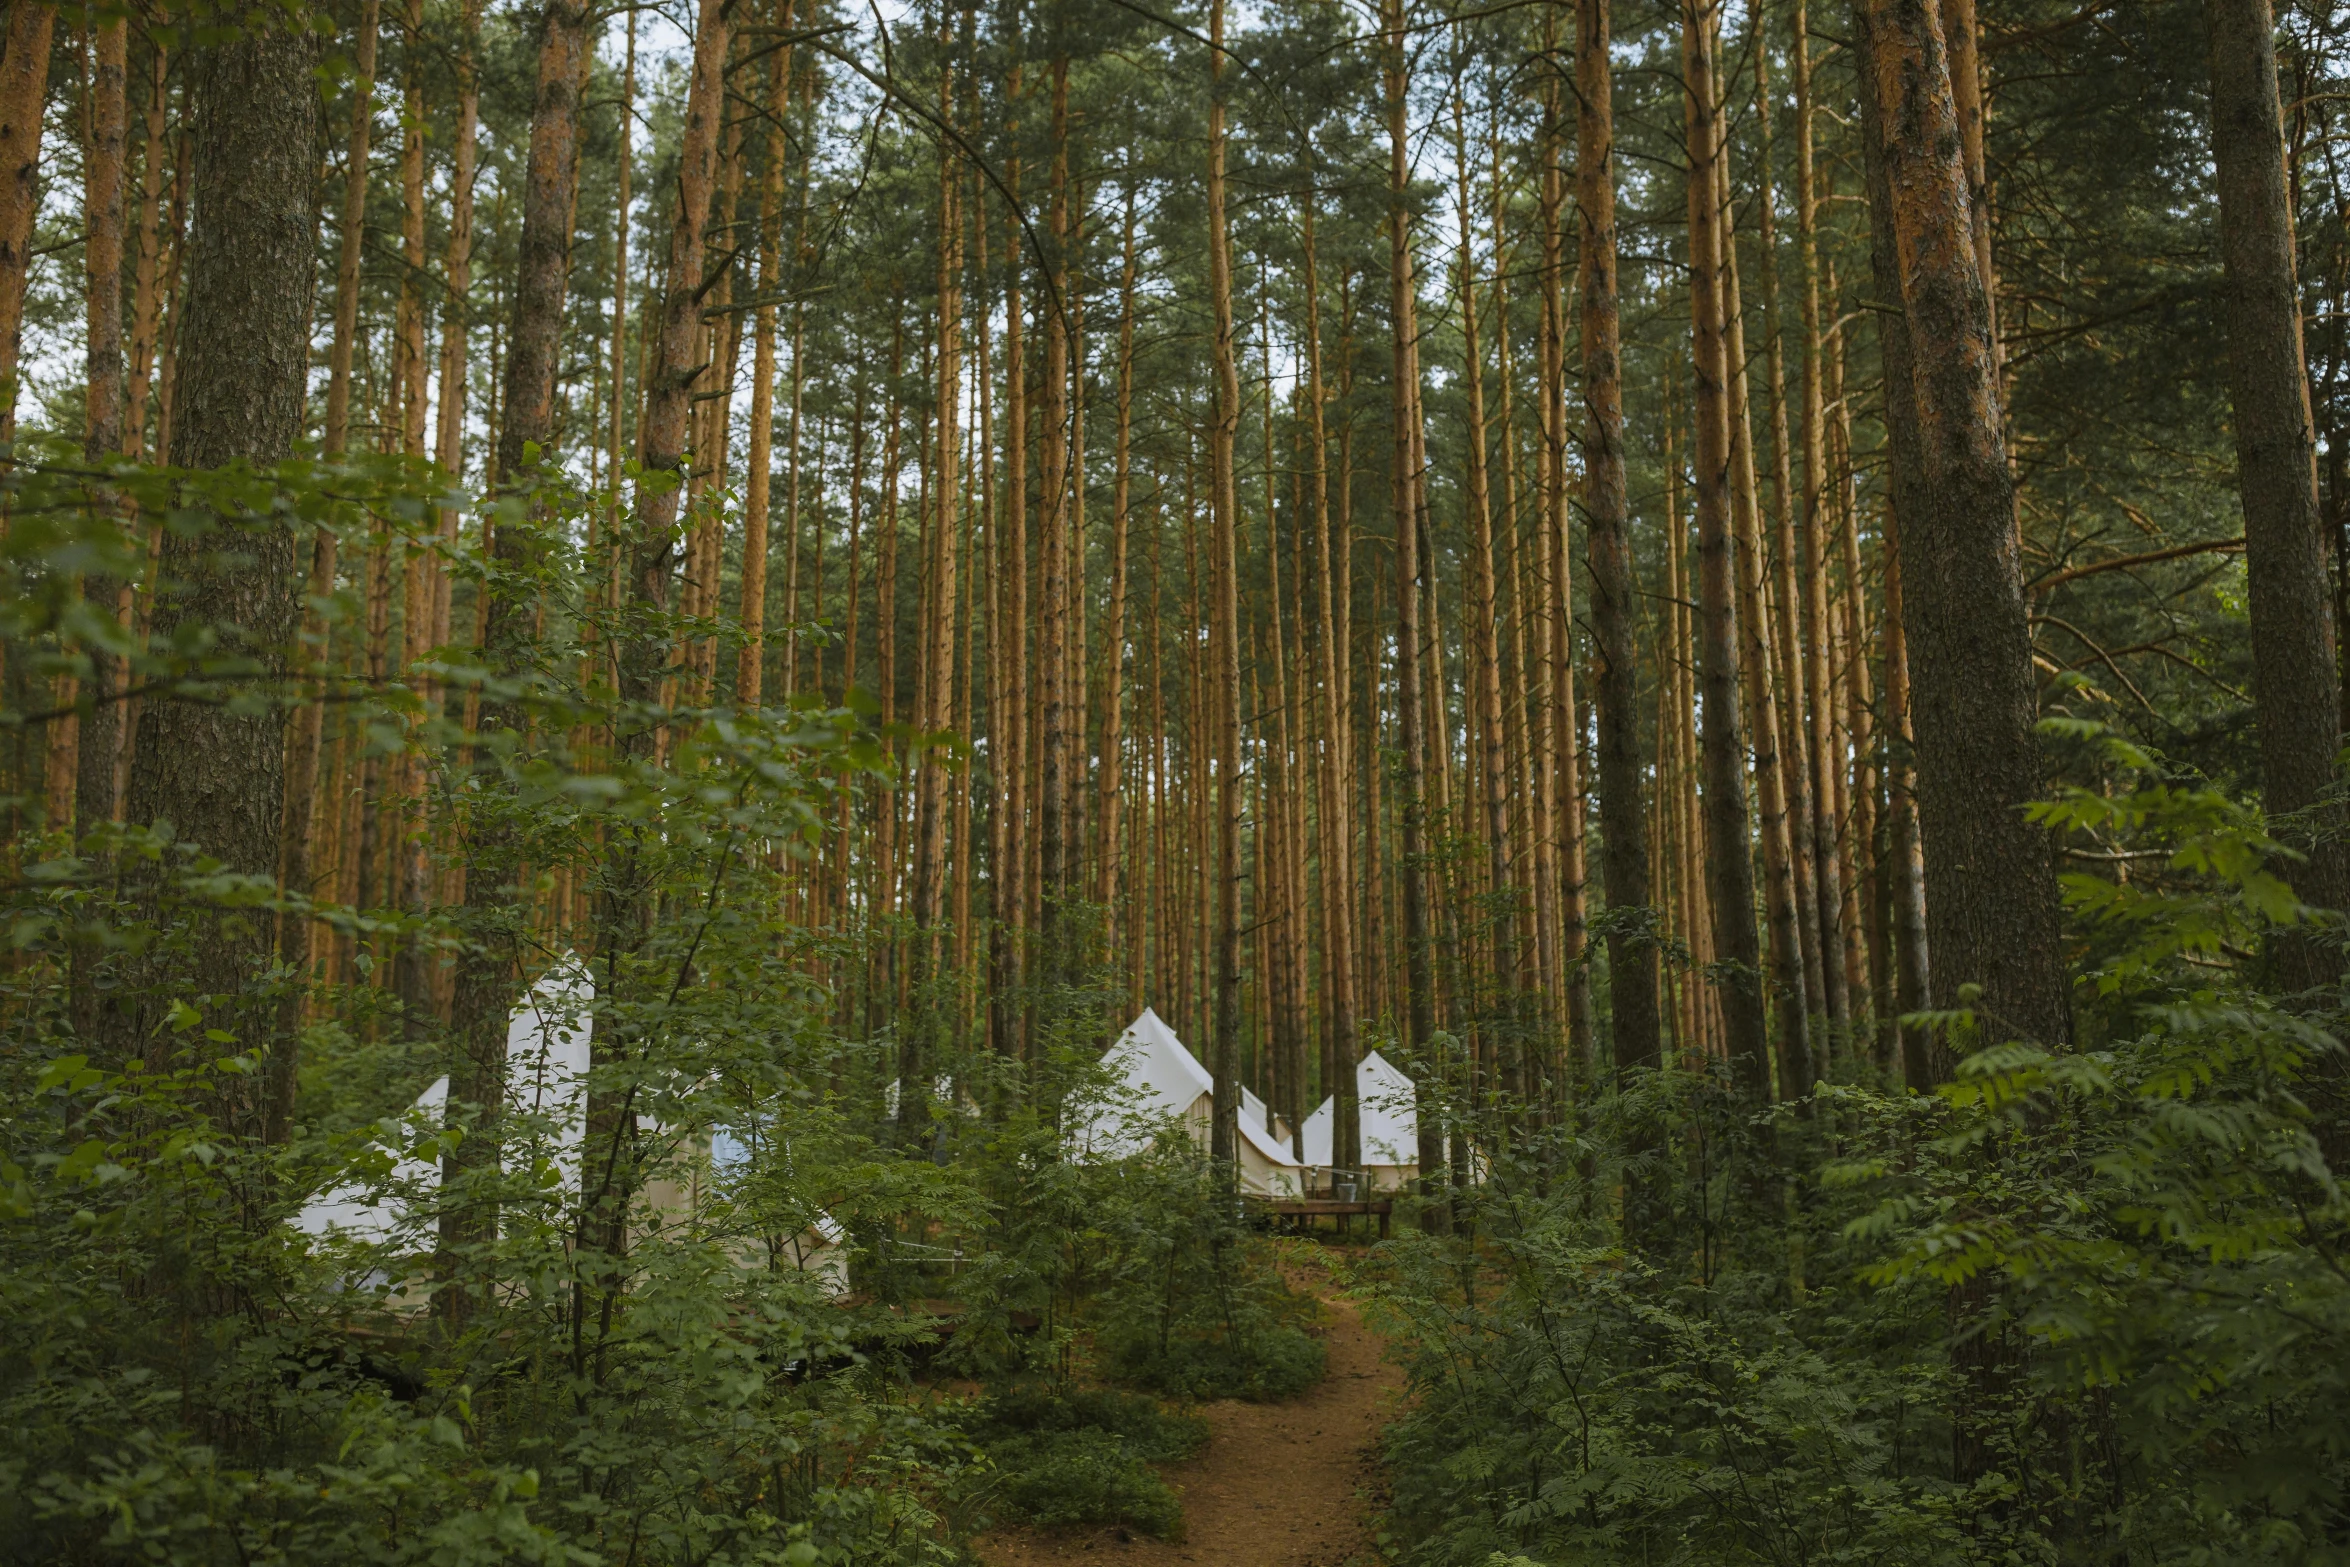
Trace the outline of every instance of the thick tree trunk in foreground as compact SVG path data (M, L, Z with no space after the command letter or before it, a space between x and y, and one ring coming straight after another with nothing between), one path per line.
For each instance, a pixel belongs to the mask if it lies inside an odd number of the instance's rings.
M2206 0L2226 323L2250 603L2254 682L2266 806L2272 818L2312 809L2334 781L2340 714L2334 638L2296 274L2294 221L2285 163L2270 0ZM2305 823L2282 834L2310 856L2289 875L2304 902L2335 911L2350 909L2350 848L2335 831L2314 831ZM2278 944L2279 980L2293 992L2333 985L2343 972L2340 946L2298 936Z
M178 338L171 463L196 469L284 460L302 435L315 275L318 40L252 15L242 36L192 56L194 217L188 244L184 324ZM282 718L275 710L155 697L143 704L125 814L135 824L170 819L177 835L236 872L274 878L279 866L285 759ZM274 530L248 534L222 555L219 535L164 532L151 627L160 643L194 622L213 627L271 678L286 669L298 619L301 586L291 534ZM275 933L265 910L249 908L199 914L186 970L169 978L180 993L220 997L204 1024L229 1030L245 1048L270 1044L256 1129L272 1141L282 1138L294 1095L295 1039L276 1028L277 1010L256 995L258 973L271 959ZM118 1055L136 1054L151 1034L162 999L151 987L112 1021Z
M2010 477L1998 412L1987 306L1973 246L1969 199L1939 24L1928 0L1861 0L1855 19L1868 29L1864 79L1872 121L1862 138L1883 193L1878 219L1902 316L1880 318L1887 337L1906 329L1916 457L1915 507L1900 522L1906 641L1912 673L1934 1006L1958 1006L1962 987L1974 987L1986 1039L2020 1038L2054 1046L2070 1040L2069 994L2048 837L2022 815L2044 784Z

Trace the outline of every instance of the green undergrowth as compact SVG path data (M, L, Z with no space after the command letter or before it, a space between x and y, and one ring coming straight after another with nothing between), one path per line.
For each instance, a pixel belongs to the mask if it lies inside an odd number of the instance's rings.
M1120 1346L1113 1363L1122 1380L1175 1397L1204 1401L1229 1398L1258 1402L1274 1402L1296 1397L1324 1377L1327 1357L1324 1344L1301 1327L1283 1322L1248 1335L1210 1333L1175 1337L1163 1342L1136 1339Z
M1210 1268L1188 1287L1129 1291L1101 1325L1096 1344L1107 1373L1121 1383L1181 1399L1204 1401L1228 1398L1267 1403L1296 1397L1324 1377L1327 1357L1323 1341L1312 1331L1321 1313L1317 1300L1292 1286L1259 1240L1246 1244L1253 1266Z
M966 1431L987 1457L992 1475L989 1508L999 1517L1055 1528L1122 1525L1162 1539L1181 1539L1183 1520L1179 1497L1151 1465L1189 1457L1208 1441L1208 1425L1197 1416L1168 1410L1152 1398L1110 1390L1086 1390L1032 1383L1009 1386L979 1402Z

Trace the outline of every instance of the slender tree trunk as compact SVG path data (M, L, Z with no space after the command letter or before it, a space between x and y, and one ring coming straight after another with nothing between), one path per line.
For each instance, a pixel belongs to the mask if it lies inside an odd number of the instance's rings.
M1317 549L1317 678L1323 746L1318 817L1321 825L1325 1004L1330 1044L1324 1088L1336 1094L1335 1084L1354 1085L1358 1052L1354 941L1351 800L1352 748L1348 611L1350 584L1342 559L1343 541L1334 538L1327 462L1328 442L1315 225L1317 205L1310 177L1300 205L1306 333L1308 470ZM1351 1093L1334 1105L1334 1115L1356 1105ZM1293 1120L1293 1132L1302 1156L1302 1120Z
M1067 258L1071 242L1068 179L1068 58L1058 52L1051 66L1050 130L1052 147L1046 317L1041 375L1044 401L1039 475L1040 707L1040 796L1039 831L1042 959L1055 977L1068 972L1063 905L1069 896L1069 732L1068 661L1069 605L1073 597L1069 545L1069 274Z
M1779 718L1763 586L1760 506L1753 448L1743 304L1737 256L1727 155L1716 166L1731 403L1738 598L1743 700L1752 719L1753 768L1757 792L1771 963L1780 1028L1781 1093L1794 1098L1811 1088L1805 1072L1786 1070L1805 1059L1805 997L1791 842L1785 811L1783 758L1778 749Z
M947 729L953 721L954 633L958 599L955 515L958 497L958 416L961 390L960 329L963 258L959 202L960 164L955 154L942 144L940 156L936 418L933 494L936 506L929 529L928 612L922 624L921 656L927 701L918 715L919 726L930 733ZM914 905L915 1017L902 1029L899 1062L899 1138L909 1143L929 1122L929 1099L945 1008L944 998L929 992L940 976L946 880L947 824L946 771L941 756L921 756L916 780ZM942 72L939 113L943 122L951 116L954 71Z
M1683 12L1684 119L1690 160L1689 211L1695 384L1692 444L1699 545L1705 839L1718 996L1733 1079L1748 1101L1768 1100L1768 1045L1754 916L1751 851L1745 789L1734 556L1728 488L1732 452L1725 341L1719 181L1714 168L1722 154L1712 67L1713 0L1688 0Z
M40 151L46 111L56 9L37 0L24 0L10 7L4 52L0 52L0 401L0 440L13 439L15 398L28 279L31 266L31 238L40 196Z
M590 10L573 0L549 0L542 16L536 91L523 195L523 218L508 345L502 413L492 477L495 484L519 483L545 460L539 455L552 443L572 224L579 169L578 116L591 51L589 38ZM672 277L672 292L682 285Z
M1517 897L1511 860L1510 777L1503 721L1497 622L1498 609L1485 432L1484 375L1471 235L1467 143L1463 103L1456 96L1454 108L1459 223L1463 237L1458 280L1462 326L1467 420L1466 500L1470 537L1472 589L1475 595L1471 629L1476 659L1476 709L1479 728L1490 902L1493 1010L1507 1034L1518 1013Z
M1210 437L1214 582L1215 760L1218 798L1215 1011L1212 1051L1213 1115L1211 1150L1223 1181L1236 1172L1240 1011L1240 841L1243 797L1239 782L1240 702L1238 631L1237 490L1234 470L1240 403L1226 203L1225 0L1210 0L1211 67L1207 179L1209 283L1214 320L1215 405Z
M1646 851L1648 832L1638 689L1638 603L1630 549L1624 451L1613 146L1610 0L1579 0L1576 55L1577 151L1584 425L1581 450L1590 599L1594 644L1603 871L1611 917L1607 938L1611 977L1613 1056L1618 1071L1654 1066L1660 1061L1657 937Z
M167 52L158 41L150 45L148 94L144 109L144 144L141 162L141 186L137 210L137 252L135 260L122 453L136 461L147 456L148 408L153 386L159 324L161 243L160 223L164 192L169 81ZM0 80L5 80L5 66L0 64Z
M88 143L85 153L86 390L84 454L94 464L115 460L124 448L123 262L125 246L125 174L127 119L127 21L119 16L94 23ZM117 765L122 736L121 692L128 669L120 658L101 652L93 655L91 688L80 712L59 724L59 738L70 737L73 816L85 832L118 816ZM94 575L82 584L85 598L127 620L130 585Z
M1909 670L1904 631L1905 611L1897 521L1906 497L1898 491L1888 513L1884 555L1884 602L1889 823L1896 1017L1918 1012L1930 1004L1924 865L1918 827ZM1946 1041L1933 1029L1902 1025L1897 1027L1904 1084L1916 1093L1930 1093L1951 1075ZM1914 464L1914 453L1899 466ZM1907 344L1890 332L1889 339Z
M1448 1229L1449 1208L1436 1201L1445 1161L1439 1122L1425 1077L1434 1046L1436 997L1428 921L1424 782L1428 747L1422 672L1421 603L1424 592L1421 448L1416 296L1408 190L1410 171L1407 44L1400 0L1382 0L1382 61L1390 163L1388 222L1394 345L1394 403L1393 512L1396 534L1397 686L1403 757L1400 864L1408 998L1406 1044L1419 1086L1419 1179L1423 1226L1435 1234ZM1359 1132L1357 1145L1333 1151L1347 1169L1360 1169ZM1343 1119L1355 1084L1341 1083L1338 1113Z
M1123 933L1117 928L1120 888L1123 787L1123 700L1126 635L1134 348L1134 298L1137 279L1134 190L1128 186L1123 224L1112 508L1111 577L1105 644L1103 719L1101 750L1099 874L1095 896L1111 924L1107 934L1114 952Z
M2297 282L2293 211L2284 163L2273 22L2269 0L2205 0L2226 321L2251 617L2256 704L2266 807L2307 860L2287 872L2303 901L2329 911L2350 910L2350 846L2338 831L2340 809L2320 804L2333 783L2340 738L2340 701ZM2278 979L2294 993L2334 988L2344 969L2340 943L2300 934L2278 943ZM2336 1153L2350 1151L2350 1121L2336 1105L2328 1138Z
M792 46L786 45L768 57L768 112L757 214L758 296L753 333L753 384L749 421L744 536L739 570L741 647L736 678L736 702L746 708L758 707L763 699L768 540L770 528L776 333L776 299L786 276L779 265L778 231L782 218L787 141L783 131L789 112ZM793 24L794 0L782 0L777 9L777 26L788 34Z
M329 456L341 455L347 447L353 356L356 343L360 280L365 246L365 209L374 109L373 97L379 28L380 0L363 0L354 44L355 70L340 225L333 327L329 350L329 373L323 446Z

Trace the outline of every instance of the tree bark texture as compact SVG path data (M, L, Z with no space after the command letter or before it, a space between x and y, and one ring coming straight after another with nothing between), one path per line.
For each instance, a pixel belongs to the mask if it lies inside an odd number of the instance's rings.
M2294 219L2284 159L2273 20L2269 0L2205 0L2224 286L2223 294L2249 593L2256 707L2265 803L2272 818L2313 811L2334 782L2340 738L2340 695L2296 271ZM2350 910L2350 850L2333 823L2288 826L2281 835L2309 856L2287 873L2304 902L2333 911ZM2343 969L2340 945L2302 936L2279 943L2279 979L2296 992L2337 982Z
M1899 314L1881 322L1887 338L1907 332L1909 419L1918 463L1900 529L1935 1006L1951 1008L1970 986L1988 1039L2019 1038L2053 1046L2070 1042L2069 995L2049 842L2022 814L2044 782L2010 476L1998 411L1987 307L1973 246L1969 198L1938 17L1929 0L1860 0L1854 19L1865 32L1863 146L1872 169L1872 204Z

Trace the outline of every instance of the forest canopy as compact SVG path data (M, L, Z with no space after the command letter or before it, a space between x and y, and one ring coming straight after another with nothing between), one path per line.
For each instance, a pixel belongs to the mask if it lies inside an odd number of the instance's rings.
M829 0L333 0L214 6L8 3L0 64L0 1555L28 1561L957 1562L1000 1525L1182 1532L1162 1467L1200 1448L1204 1400L1293 1398L1323 1375L1322 1292L1364 1303L1407 1387L1379 1441L1382 1549L1400 1562L2350 1562L2350 1083L2342 1046L2350 849L2341 766L2350 612L2350 10L2268 0L1296 0L848 6ZM1195 1053L1206 1090L1106 1153L1090 1139L1145 1008ZM1377 1247L1277 1244L1269 1227L1321 1202L1402 1220Z

